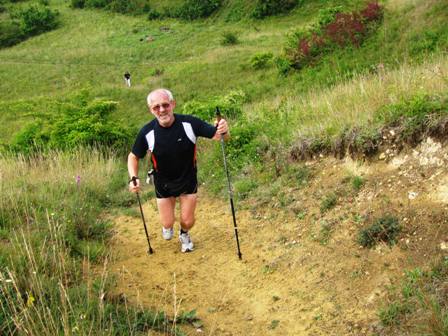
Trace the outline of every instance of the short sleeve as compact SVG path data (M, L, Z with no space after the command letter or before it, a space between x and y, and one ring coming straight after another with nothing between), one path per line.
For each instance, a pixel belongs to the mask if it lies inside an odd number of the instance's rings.
M139 158L144 158L148 150L148 143L146 139L146 132L147 134L146 128L143 128L139 133L132 148L131 152Z
M196 117L192 116L188 116L188 120L191 124L193 128L193 130L196 136L206 137L207 138L211 138L215 135L216 131L216 127Z

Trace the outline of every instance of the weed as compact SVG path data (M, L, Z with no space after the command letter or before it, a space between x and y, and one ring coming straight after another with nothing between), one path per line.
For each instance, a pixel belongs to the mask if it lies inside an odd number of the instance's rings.
M321 220L320 223L320 228L318 236L316 237L320 244L323 245L327 245L334 229L334 223L326 221L327 220Z
M320 209L321 213L324 213L335 207L337 203L338 198L336 194L333 192L323 196L325 197L321 200Z
M272 320L269 326L269 329L273 330L277 328L280 322L279 320Z
M257 19L262 19L268 16L277 15L275 14L285 13L296 7L299 1L297 0L257 0L256 6L252 13L252 16Z
M253 69L257 70L265 68L270 64L273 58L273 54L271 53L258 53L253 56L250 60L250 64Z
M228 31L222 33L221 44L222 45L234 45L239 43L239 41L237 33Z
M391 244L395 243L395 239L401 230L401 226L400 226L397 218L390 215L386 215L386 216L376 219L373 224L366 228L360 230L358 237L358 241L361 246L366 247L372 247L377 244L380 240Z
M355 192L361 191L360 190L365 183L365 181L363 177L359 176L354 176L351 180L352 187Z
M386 307L380 310L379 315L380 320L382 324L386 326L397 325L400 323L400 317L405 314L409 312L410 312L410 310L409 306L400 302L396 301L391 303Z

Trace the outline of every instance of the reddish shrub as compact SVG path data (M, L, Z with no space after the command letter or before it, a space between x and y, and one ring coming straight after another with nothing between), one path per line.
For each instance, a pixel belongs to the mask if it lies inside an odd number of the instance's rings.
M293 67L297 68L301 68L306 65L311 63L318 56L324 54L327 50L332 48L336 45L342 48L348 45L359 46L368 33L369 27L367 23L378 21L383 17L383 8L376 2L369 2L365 8L358 12L346 13L336 13L332 22L329 23L322 27L320 31L314 31L303 34L299 37L295 48L288 50L287 55Z
M383 15L383 9L379 4L378 2L372 2L367 4L366 8L360 11L360 14L363 19L364 20L368 22L375 21L377 21L381 19Z

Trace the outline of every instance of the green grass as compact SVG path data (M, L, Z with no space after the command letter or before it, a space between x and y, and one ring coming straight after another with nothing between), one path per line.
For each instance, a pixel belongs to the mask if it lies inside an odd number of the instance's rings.
M68 152L56 151L24 157L19 155L5 154L0 156L0 171L2 178L0 197L0 334L13 334L16 328L33 335L55 335L69 332L87 334L94 328L99 334L116 335L143 332L154 329L173 335L181 335L180 331L174 329L165 314L144 310L128 304L120 303L108 294L114 285L113 279L105 272L101 274L85 267L86 263L96 264L98 269L103 265L105 270L109 258L108 243L112 233L112 223L106 219L105 213L112 208L135 205L135 198L130 202L131 195L126 189L127 171L114 154L101 152L92 148Z

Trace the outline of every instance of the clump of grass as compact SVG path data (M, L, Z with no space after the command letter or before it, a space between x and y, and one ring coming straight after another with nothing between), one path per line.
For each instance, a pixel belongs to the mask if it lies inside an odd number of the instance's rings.
M328 194L324 196L325 197L321 200L320 209L321 213L324 213L330 210L336 206L338 198L336 194L337 193L332 192Z
M402 332L410 325L421 334L430 335L448 335L448 307L443 296L448 278L448 258L441 257L431 271L424 271L419 268L407 271L405 271L405 276L400 286L393 286L390 293L391 301L388 305L380 309L378 315L381 322L386 328L386 333L394 334ZM406 320L406 325L402 322Z
M354 176L351 180L352 187L354 191L358 192L361 189L365 182L364 178L360 176Z
M391 244L395 243L395 239L400 232L401 231L401 227L397 218L390 215L386 215L386 216L376 219L373 224L366 228L360 230L357 238L360 245L364 247L372 247L376 245L379 241L382 241Z
M221 41L221 45L227 46L228 45L234 45L240 43L237 33L228 31L222 33Z

